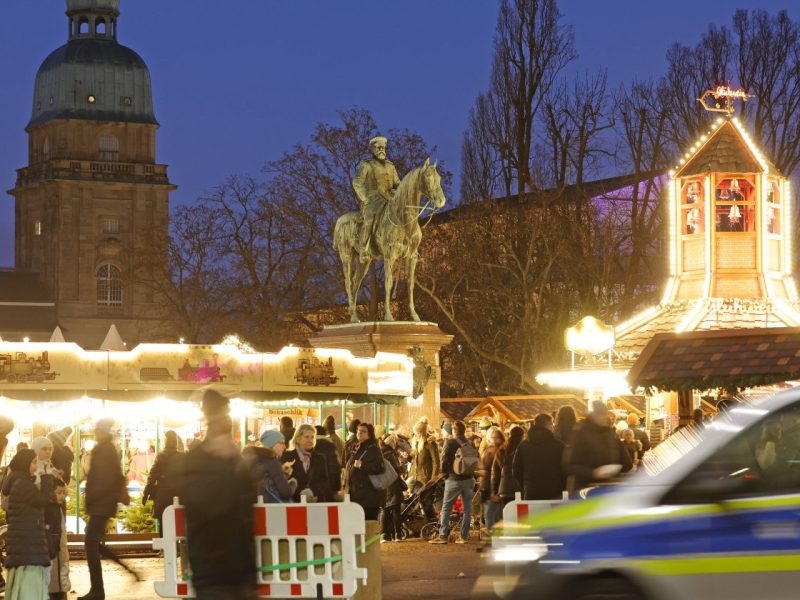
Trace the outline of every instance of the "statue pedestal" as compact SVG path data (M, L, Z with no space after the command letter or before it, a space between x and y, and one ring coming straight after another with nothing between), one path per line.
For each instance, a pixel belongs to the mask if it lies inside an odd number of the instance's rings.
M314 347L331 348L340 348L350 350L355 356L372 357L378 352L386 352L407 354L415 348L420 349L425 361L433 367L432 375L425 386L420 402L403 401L400 405L391 408L389 421L398 425L404 424L410 427L422 416L427 416L431 424L438 426L440 419L440 393L441 371L438 351L452 340L453 336L444 333L437 324L428 322L364 322L350 324L327 326L308 340Z

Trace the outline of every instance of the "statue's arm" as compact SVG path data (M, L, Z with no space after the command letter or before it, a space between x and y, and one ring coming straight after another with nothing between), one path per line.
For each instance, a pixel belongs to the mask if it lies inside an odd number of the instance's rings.
M393 178L392 189L396 190L399 185L401 181L398 175L396 168L392 165Z
M368 200L366 184L366 180L369 167L367 166L366 162L361 162L357 168L356 174L351 183L354 191L362 204L366 204Z

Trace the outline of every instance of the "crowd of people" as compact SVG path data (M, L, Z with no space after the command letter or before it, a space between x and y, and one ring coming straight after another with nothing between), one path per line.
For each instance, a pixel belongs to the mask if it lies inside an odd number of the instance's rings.
M623 426L603 403L595 403L587 418L579 422L572 407L564 407L555 414L538 414L528 429L516 424L502 429L485 418L475 429L460 421L436 427L423 417L411 428L402 426L392 431L356 420L349 422L347 439L340 437L333 417L328 417L320 427L302 423L296 427L288 416L281 420L280 428L261 431L257 442L240 449L233 439L228 399L212 390L205 392L202 405L207 425L206 438L194 441L185 453L176 432L167 431L163 448L150 468L141 502L153 501L153 516L159 523L175 495L185 507L190 566L197 598L256 598L252 532L252 506L259 496L267 503L320 502L340 501L345 497L362 506L367 520L380 520L382 543L398 540L406 535L400 513L408 497L418 495L420 514L438 530L431 543L448 543L452 513L459 500L462 517L457 543L467 543L476 520L490 533L500 518L503 506L520 493L525 500L555 499L635 469L651 445L635 414ZM17 600L64 600L71 589L65 525L67 486L72 477L74 457L67 442L72 431L66 427L19 446L3 478L0 497L7 516L6 598ZM113 438L114 420L102 419L95 424L95 445L83 462L86 473L86 510L85 547L91 587L79 600L105 600L101 557L114 560L137 577L103 542L110 520L117 514L118 504L129 504L127 482ZM0 453L14 424L0 417Z

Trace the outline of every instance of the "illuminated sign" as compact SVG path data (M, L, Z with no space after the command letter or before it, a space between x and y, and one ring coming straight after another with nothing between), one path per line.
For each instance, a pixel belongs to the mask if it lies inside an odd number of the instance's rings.
M569 328L565 331L565 344L568 350L578 353L598 354L609 350L614 347L615 340L614 329L604 324L595 318L590 316L586 316L576 326Z

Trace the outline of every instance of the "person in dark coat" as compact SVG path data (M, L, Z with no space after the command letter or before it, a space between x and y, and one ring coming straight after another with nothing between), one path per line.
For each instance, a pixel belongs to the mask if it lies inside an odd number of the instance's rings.
M500 516L504 506L515 498L517 492L522 490L521 484L513 474L513 461L519 447L525 436L525 431L518 425L511 428L507 441L498 449L492 468L492 494L501 497L499 512Z
M280 417L280 424L279 431L284 435L286 446L288 447L294 437L296 431L294 427L292 418L287 416Z
M117 563L138 579L138 575L118 558L112 550L103 543L109 519L116 516L118 503L128 504L130 500L126 487L127 483L120 466L120 456L113 444L111 431L115 423L113 419L105 418L98 421L95 426L95 437L97 444L91 451L86 482L86 511L89 517L85 532L85 550L91 585L90 592L78 600L104 600L105 594L100 555Z
M271 430L264 430L260 436L260 441L263 447L249 446L243 449L242 454L247 464L258 495L263 498L264 503L287 503L291 502L297 487L297 481L293 479L288 479L279 461L286 448L285 441L282 432Z
M323 426L316 426L315 452L321 454L325 458L330 487L335 494L341 490L342 484L341 480L342 465L339 458L339 451L337 446L329 439L327 431Z
M563 468L564 443L555 437L552 416L544 412L535 417L533 424L527 435L527 439L520 443L513 461L513 472L516 480L520 483L524 500L562 499L562 493L566 488L566 480Z
M375 488L370 481L369 476L383 473L384 469L383 457L379 448L373 425L368 423L359 423L356 433L358 444L346 468L347 488L351 501L363 507L366 520L378 520L379 514L385 500L385 490Z
M14 423L12 419L6 416L0 414L0 457L4 457L8 442L8 435L14 428ZM2 568L3 564L2 559L0 555L0 592L5 586L5 580L2 573Z
M53 446L53 453L51 457L52 466L60 472L60 478L67 484L71 482L74 459L74 453L71 448L66 445L66 443L73 431L71 427L67 426L59 430L53 431L47 435Z
M396 434L390 434L383 440L379 444L383 458L390 463L399 477L385 491L385 497L381 519L381 543L393 541L402 539L400 517L403 498L403 492L407 489L404 481L399 475L401 468L397 450L398 440Z
M566 470L569 478L568 487L570 494L574 494L590 484L606 481L618 472L626 473L632 469L632 463L630 456L613 428L613 416L602 401L594 401L592 410L587 419L576 428L566 454Z
M357 428L360 423L360 419L354 419L349 422L348 428L349 436L345 442L345 457L344 464L347 465L352 457L354 451L358 444L357 433Z
M228 399L213 390L204 393L202 406L208 426L204 441L194 443L182 463L179 481L180 498L185 509L188 555L197 600L216 600L221 599L254 600L258 597L253 534L253 505L256 500L256 490L239 448L232 438Z
M282 464L288 464L291 469L290 477L297 481L297 488L293 497L294 502L300 502L301 496L305 496L308 501L321 502L330 502L334 500L334 492L331 486L328 473L326 457L321 453L315 451L316 439L316 432L314 426L307 424L301 424L296 431L289 450L282 454L281 460Z
M164 510L172 504L174 497L179 494L174 480L177 463L180 459L181 455L178 450L178 437L175 431L170 430L165 433L165 442L164 449L157 456L150 471L142 496L142 504L145 505L151 498L153 502L153 517L159 522L159 531L161 531L161 525Z
M555 422L554 433L555 438L567 445L571 443L571 438L577 424L577 415L573 406L563 406L559 408Z
M49 475L39 475L39 486L36 485L36 453L29 449L23 449L16 454L9 465L9 472L3 483L2 493L8 497L8 509L6 515L8 526L5 540L7 553L5 565L8 570L8 581L5 598L46 598L48 591L48 583L45 569L51 564L44 519L44 511L53 489L53 477Z

